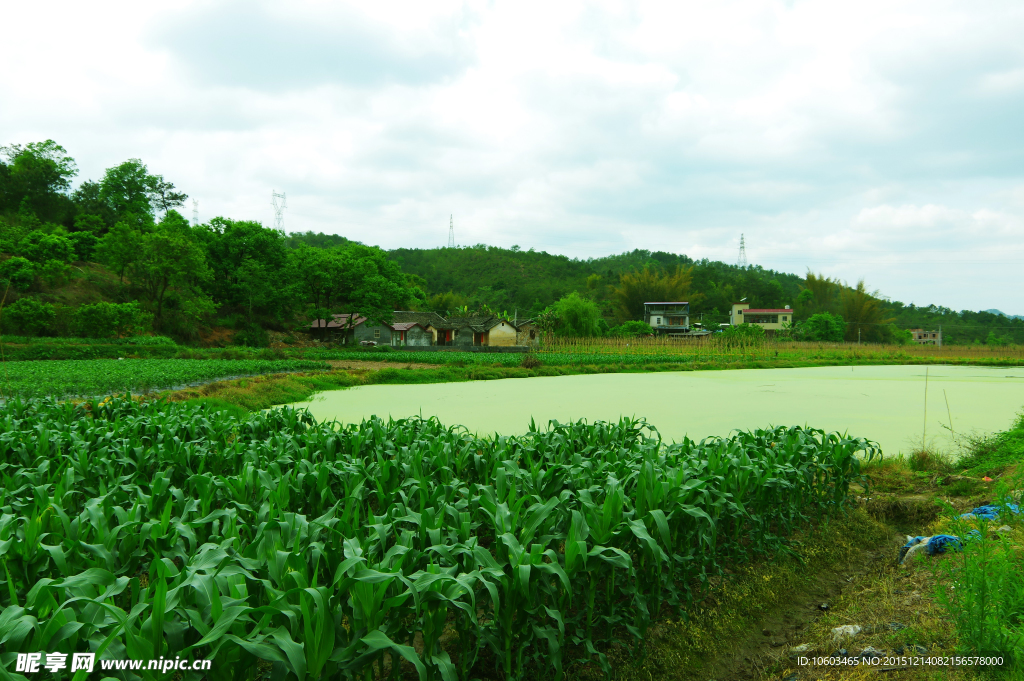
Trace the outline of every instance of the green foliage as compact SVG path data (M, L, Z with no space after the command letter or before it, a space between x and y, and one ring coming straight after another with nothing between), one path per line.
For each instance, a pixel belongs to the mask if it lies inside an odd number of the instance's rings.
M269 334L264 328L257 324L248 324L234 334L233 340L236 344L250 347L263 348L268 347L270 343Z
M613 296L620 318L624 320L637 320L643 316L645 302L660 302L679 301L696 303L701 296L694 296L691 290L693 267L677 267L671 272L664 272L650 266L645 266L642 270L621 274L619 286L614 290Z
M913 335L909 329L901 329L894 324L890 324L889 330L889 334L892 343L899 345L910 345L913 341Z
M81 306L75 312L73 326L75 333L83 337L102 338L132 336L147 331L153 316L144 312L137 302L119 304L100 302Z
M653 335L654 330L650 325L643 321L637 320L630 320L610 329L609 335L619 337L636 337Z
M846 325L841 315L834 315L827 312L823 312L812 315L807 319L796 324L793 331L795 340L838 343L843 341L846 333Z
M36 267L33 263L26 259L21 257L12 257L0 263L0 283L5 286L9 283L13 288L24 291L28 290L35 281L36 271Z
M17 254L33 262L41 264L51 260L67 263L74 259L75 250L73 242L63 235L51 234L38 230L30 232L17 246Z
M37 269L38 276L49 288L58 288L63 286L68 282L70 268L67 263L61 260L53 259L43 262Z
M187 226L174 223L163 222L153 231L143 235L139 243L140 247L135 257L128 266L128 274L132 284L142 289L146 297L155 307L155 318L157 325L162 321L165 298L172 287L181 295L189 298L202 297L199 286L213 277L205 261L205 251L192 236Z
M83 214L76 215L74 221L74 225L76 232L83 232L91 234L98 238L102 232L106 231L107 225L101 216L92 214Z
M467 309L470 304L469 297L449 291L444 293L439 293L430 297L426 301L425 306L428 310L436 312L444 316L454 314L460 310Z
M716 335L716 339L719 344L728 347L740 347L758 345L763 343L766 336L765 331L762 327L756 324L743 323L726 328L722 333Z
M80 231L69 233L67 239L72 243L74 255L74 259L78 261L91 261L95 250L99 242L99 238L93 232Z
M0 156L6 157L7 163L0 161L0 215L17 213L50 222L61 222L72 210L71 202L66 195L72 179L78 172L76 162L67 154L65 149L52 140L24 145L15 144L0 148Z
M297 282L302 296L320 318L324 318L324 312L340 310L364 316L372 322L390 323L393 310L405 309L413 292L407 285L407 278L398 265L389 259L382 249L354 244L333 249L320 249L301 244L288 254L291 278Z
M557 320L554 330L556 334L564 336L587 337L599 335L600 310L594 302L581 296L575 291L555 302L552 308Z
M52 332L53 327L56 317L56 313L53 305L41 302L34 298L24 297L4 307L2 321L4 331L15 331L30 336L46 335Z
M985 345L996 346L1004 346L1009 344L1013 341L1011 338L997 334L994 329L988 333L988 335L985 340Z
M1009 536L990 539L994 526L982 517L975 528L947 503L945 509L952 522L950 530L962 539L962 549L953 551L953 555L937 564L936 570L943 578L935 590L936 599L944 606L955 625L959 649L963 654L1004 657L1005 668L1024 668L1024 569ZM1000 523L1007 522L1020 528L1020 518L1007 508ZM1011 501L1004 486L997 504L1006 507Z
M95 248L94 253L98 260L116 273L122 281L127 270L137 259L142 248L143 240L143 235L127 222L119 220L99 242Z
M293 371L320 370L329 368L324 362L309 360L275 360L253 359L240 360L146 359L98 359L37 362L25 361L6 362L4 394L31 397L51 396L62 398L66 397L103 395L117 392L176 388L234 377Z
M153 176L149 174L147 167L140 159L130 159L117 166L107 169L100 183L99 198L119 220L123 221L129 214L148 224L153 223L154 213L150 195L154 182Z
M624 644L637 654L651 622L664 611L683 616L730 563L775 553L792 530L845 508L849 483L860 479L860 453L871 443L808 429L782 428L666 445L642 422L556 424L520 437L485 439L431 420L369 421L354 424L316 423L308 413L282 408L241 418L209 406L141 403L115 398L78 405L11 401L0 410L1 523L6 587L0 594L0 634L7 653L38 649L68 653L92 650L96 641L133 658L211 658L216 679L249 678L262 661L273 662L282 678L366 678L402 677L401 659L419 679L562 677L573 664L592 662L609 672L608 652Z

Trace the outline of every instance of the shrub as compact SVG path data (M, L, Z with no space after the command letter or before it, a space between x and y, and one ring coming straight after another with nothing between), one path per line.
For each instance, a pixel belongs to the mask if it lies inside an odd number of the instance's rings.
M794 329L794 337L799 340L825 342L843 342L846 330L846 324L841 315L833 315L827 312L813 315L808 319L798 323Z
M234 334L233 339L236 344L249 347L262 348L268 347L270 342L268 332L257 324L248 324Z
M63 286L67 283L69 267L64 261L52 259L44 262L38 269L38 273L43 282L48 286L52 288L58 288Z
M137 334L147 330L153 316L143 311L137 302L119 304L101 302L79 307L75 314L74 325L76 334L83 337L100 338L118 337Z
M724 332L719 335L719 342L730 347L752 345L762 342L766 335L764 329L760 326L755 324L744 323L728 327Z
M92 260L94 252L99 240L93 233L89 232L80 231L69 234L68 238L72 243L76 260L81 261L88 261Z
M23 290L28 290L34 282L36 274L36 269L34 264L25 258L21 257L13 257L0 264L0 284L9 285L16 289Z
M66 237L36 230L31 232L19 242L17 248L19 254L34 262L41 263L51 260L56 260L66 263L72 261L75 252L73 243Z
M542 364L541 360L533 353L524 353L520 364L522 368L533 369L541 366Z
M615 327L610 330L610 335L620 337L636 337L650 335L654 333L653 328L645 322L638 320L631 320L623 323Z
M56 318L56 313L54 307L47 303L43 303L33 298L26 298L20 299L7 307L3 311L2 321L5 330L12 329L30 336L44 335L51 330Z

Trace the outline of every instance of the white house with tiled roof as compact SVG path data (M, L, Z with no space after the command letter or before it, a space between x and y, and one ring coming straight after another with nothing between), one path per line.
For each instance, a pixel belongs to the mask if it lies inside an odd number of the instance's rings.
M737 325L746 323L759 325L767 331L778 331L793 325L793 310L788 306L781 308L751 308L745 303L737 303L732 305L732 309L730 313L730 324Z

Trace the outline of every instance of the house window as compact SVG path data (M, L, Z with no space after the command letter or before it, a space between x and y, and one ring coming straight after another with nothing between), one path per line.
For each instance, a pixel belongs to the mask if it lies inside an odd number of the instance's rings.
M662 319L663 318L659 317L656 320L656 324L659 325L663 324L662 323Z
M783 322L787 321L787 316L783 316L782 319Z
M380 338L380 331L379 329L375 329L374 332L374 338Z

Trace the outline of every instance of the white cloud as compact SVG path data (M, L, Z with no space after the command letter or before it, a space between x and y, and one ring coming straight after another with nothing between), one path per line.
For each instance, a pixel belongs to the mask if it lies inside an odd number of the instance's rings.
M827 269L852 281L863 277L892 297L964 307L1019 310L1011 293L1024 283L1006 257L1021 243L1024 94L1024 15L1015 2L940 1L823 3L741 0L730 2L520 2L240 3L235 1L19 5L4 10L9 25L46 26L46 31L9 31L0 45L0 60L16 66L0 71L0 144L55 138L75 156L86 179L129 157L139 157L200 201L200 214L270 220L270 189L289 192L288 228L337 232L386 247L444 244L449 214L454 213L459 243L517 244L586 258L640 247L732 260L742 231L754 262L791 271Z

